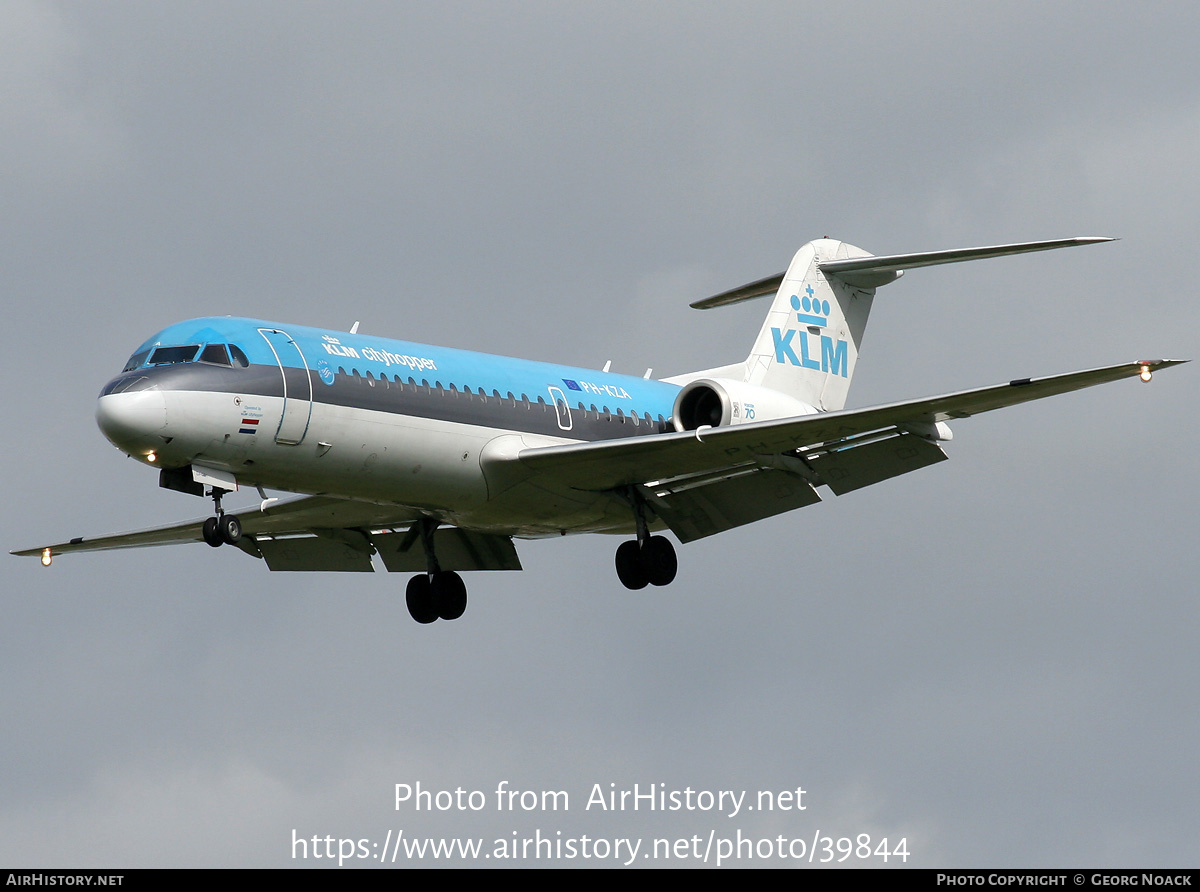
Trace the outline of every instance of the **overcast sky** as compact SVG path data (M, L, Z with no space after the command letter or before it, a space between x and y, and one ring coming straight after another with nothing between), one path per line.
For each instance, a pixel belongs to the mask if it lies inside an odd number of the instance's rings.
M687 302L782 270L801 243L826 234L883 254L1081 235L1119 236L1113 244L911 272L879 293L849 402L856 406L1147 357L1196 358L1200 16L1193 4L987 3L61 3L9 0L0 6L0 271L7 352L4 550L200 516L207 510L110 446L93 424L96 393L149 334L192 315L235 314L400 338L659 376L736 361L748 354L766 302L698 313ZM956 423L950 462L681 548L673 586L630 593L615 579L611 537L517 543L526 572L470 574L470 608L460 621L419 627L406 614L403 574L275 574L237 550L189 546L1 562L5 619L0 628L0 863L12 866L288 866L293 835L382 840L389 830L410 835L720 836L904 838L914 866L1196 866L1198 761L1196 372L1189 366ZM804 813L599 812L583 808L594 784L703 790L806 790ZM428 788L567 790L570 812L420 814L392 807L395 783Z

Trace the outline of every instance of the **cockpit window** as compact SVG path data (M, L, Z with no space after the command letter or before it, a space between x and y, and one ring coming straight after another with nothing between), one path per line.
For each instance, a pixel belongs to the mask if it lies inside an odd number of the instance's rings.
M234 344L230 344L229 348L234 366L240 368L248 368L250 363L247 356L241 348Z
M209 344L203 350L200 355L200 361L203 362L227 366L231 365L226 349L226 345L222 344Z
M149 359L149 365L154 366L168 364L189 362L193 361L199 348L197 344L188 346L160 347L154 350Z
M145 361L151 351L147 350L133 354L129 359L122 371L127 372L139 368Z

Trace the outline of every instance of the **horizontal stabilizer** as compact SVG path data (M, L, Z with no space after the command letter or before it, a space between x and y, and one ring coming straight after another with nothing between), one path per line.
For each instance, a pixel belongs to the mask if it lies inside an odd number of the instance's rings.
M1112 241L1110 237L1078 237L1072 238L971 248L819 261L818 266L822 273L835 277L849 285L860 288L875 288L896 280L906 269L983 259ZM777 293L787 272L782 272L692 303L691 308L710 309Z
M709 309L729 305L756 298L776 294L787 272L785 271L701 300L691 302L690 306L697 309Z
M822 272L834 276L855 287L872 288L894 281L906 269L983 259L1111 241L1109 237L1078 237L1073 238L983 247L825 261L818 263Z

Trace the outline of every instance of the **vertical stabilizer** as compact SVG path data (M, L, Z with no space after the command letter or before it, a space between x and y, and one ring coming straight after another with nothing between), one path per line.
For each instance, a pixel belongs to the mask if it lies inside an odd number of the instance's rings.
M872 256L861 249L837 240L823 239L807 243L796 253L780 285L746 365L746 382L780 391L825 411L844 408L875 291L873 287L856 287L821 271L822 262Z
M916 253L876 256L848 243L824 238L807 243L796 253L787 271L692 303L693 308L709 309L774 294L774 300L746 363L664 379L682 385L701 377L742 378L743 382L778 391L826 412L844 408L876 288L897 280L906 269L1000 257L1112 241L1109 237L1076 237L1061 239Z

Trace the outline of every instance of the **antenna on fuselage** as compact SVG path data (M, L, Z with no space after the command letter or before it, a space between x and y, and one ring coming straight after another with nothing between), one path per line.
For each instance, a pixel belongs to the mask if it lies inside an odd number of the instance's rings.
M360 323L359 321L356 321L350 329L348 333L356 334L358 330Z
M602 371L606 373L610 370L612 362L611 358L610 360L606 361L605 365L603 367Z

